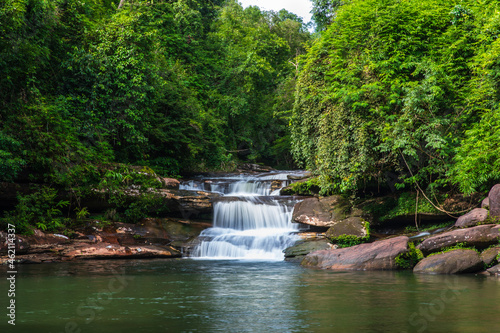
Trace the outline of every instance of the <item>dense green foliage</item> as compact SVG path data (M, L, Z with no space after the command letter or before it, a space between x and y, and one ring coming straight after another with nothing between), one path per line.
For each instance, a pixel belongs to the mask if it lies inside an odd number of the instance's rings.
M110 173L123 174L125 165L145 165L159 175L176 176L187 171L229 170L241 161L259 162L281 167L291 167L293 162L290 152L288 118L292 109L296 74L295 58L304 52L310 35L301 19L285 10L279 12L263 11L256 7L243 8L234 0L127 0L123 1L101 0L78 1L74 0L3 0L0 6L0 182L30 182L47 185L56 192L71 193L71 207L78 207L78 198L93 188L101 188ZM127 215L131 221L144 212L144 205L135 204ZM46 192L34 191L40 196L47 196ZM112 182L108 182L107 189L111 193ZM29 198L20 201L26 207Z
M500 180L499 149L500 145L499 128L499 45L498 36L500 21L497 2L489 0L466 0L459 2L447 0L406 0L397 2L386 0L344 1L336 10L332 23L314 44L302 62L303 69L298 80L296 101L291 123L293 154L298 161L319 175L323 193L350 193L383 188L388 189L418 186L427 191L437 189L456 189L466 193L488 190L491 184Z
M318 178L311 178L309 179L295 182L286 187L279 192L283 195L302 195L304 196L317 195L320 191Z
M8 213L6 219L16 225L16 231L20 233L27 233L31 232L31 227L34 226L39 229L45 231L53 231L64 226L67 221L63 216L61 209L69 205L68 201L57 200L57 193L54 189L44 186L39 188L32 194L19 197L19 203L16 207L16 209Z
M426 200L417 200L416 194L411 192L404 192L393 196L387 196L373 200L369 200L361 203L364 210L370 213L377 221L385 221L394 219L403 216L411 216L416 213L421 214L435 214L440 212Z
M496 0L400 0L358 0L336 1L313 0L313 17L318 37L313 43L304 23L293 13L264 11L256 7L243 8L236 0L87 0L5 0L0 2L0 182L34 183L33 193L19 197L19 206L5 217L19 220L25 230L40 222L40 228L53 229L65 223L64 216L81 218L89 214L78 199L98 189L131 222L158 205L151 178L142 179L142 174L172 176L192 171L231 170L241 161L258 162L280 167L304 166L319 178L295 185L295 192L311 194L321 189L320 193L368 194L399 189L429 193L443 190L467 193L488 190L493 183L500 181L500 40L500 13ZM129 179L153 190L141 193L135 202L124 202ZM412 212L414 199L403 195L396 206ZM420 210L431 211L435 208L419 202ZM146 167L144 173L132 168L134 164ZM39 199L50 206L35 205ZM402 213L388 210L385 215Z
M416 248L414 243L409 241L408 245L409 249L408 252L402 253L398 255L395 259L396 266L402 269L413 269L413 268L418 262L424 258L422 251Z
M2 104L0 136L1 180L13 180L25 166L59 183L69 181L66 176L84 163L91 166L97 163L120 162L148 165L160 173L174 175L187 170L219 169L235 158L231 151L248 151L246 159L269 162L289 160L287 147L278 149L287 135L286 121L274 115L291 109L293 101L283 102L282 97L276 98L276 91L286 89L293 91L294 85L287 87L289 81L294 81L295 67L290 64L297 54L304 53L304 45L309 35L300 19L289 12L262 12L256 7L244 9L235 1L125 1L121 9L109 0L82 1L6 0L0 6L0 73L0 100Z

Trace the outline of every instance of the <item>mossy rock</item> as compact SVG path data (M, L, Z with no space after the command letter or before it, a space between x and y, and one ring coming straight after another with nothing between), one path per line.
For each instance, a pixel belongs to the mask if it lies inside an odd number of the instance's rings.
M284 251L286 261L301 261L303 257L310 253L320 250L324 250L332 248L327 239L322 240L310 241L301 241L296 243L295 245L288 248Z
M362 238L366 237L368 235L368 231L366 227L366 222L363 218L359 217L351 217L337 223L333 226L328 229L326 233L326 237L330 239L332 238L336 238L342 235L350 235Z
M320 191L319 181L318 178L309 178L307 179L302 179L291 184L285 188L281 189L280 194L283 195L292 195L307 196L318 195Z
M488 248L481 253L481 258L486 266L490 266L494 265L498 263L498 258L500 254L500 245L496 245Z
M308 198L296 204L294 208L292 220L295 222L302 223L318 227L329 227L333 226L349 217L351 205L347 199L338 195L320 198Z
M435 274L447 274L470 273L478 272L484 268L484 264L479 255L476 251L468 249L458 249L455 250L430 256L420 261L415 267L413 271L416 273Z

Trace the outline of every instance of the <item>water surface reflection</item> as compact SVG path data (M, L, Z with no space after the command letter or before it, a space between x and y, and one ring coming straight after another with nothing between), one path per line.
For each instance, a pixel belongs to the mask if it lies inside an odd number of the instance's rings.
M335 272L304 269L292 263L256 261L217 261L180 259L175 260L121 261L100 261L19 266L16 300L17 308L16 332L64 332L66 327L83 332L350 332L490 332L498 330L497 319L500 313L500 283L498 279L473 276L440 276L414 275L408 272ZM0 331L5 333L8 323L4 319L0 324ZM6 291L7 283L2 278L0 288ZM7 304L2 297L2 306Z

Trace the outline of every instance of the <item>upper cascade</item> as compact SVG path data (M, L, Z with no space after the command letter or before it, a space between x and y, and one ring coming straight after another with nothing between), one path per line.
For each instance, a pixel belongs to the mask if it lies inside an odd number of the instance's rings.
M287 186L296 179L303 177L307 173L304 171L274 171L260 174L240 174L236 175L232 174L224 175L213 177L206 177L202 176L181 182L179 190L202 191L217 192L225 195L236 196L253 196L257 195L262 196L279 195L279 189ZM278 187L273 190L273 183Z

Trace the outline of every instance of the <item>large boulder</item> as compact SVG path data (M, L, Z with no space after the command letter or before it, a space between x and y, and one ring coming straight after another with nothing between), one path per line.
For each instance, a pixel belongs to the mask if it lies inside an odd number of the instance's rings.
M486 198L482 200L481 204L481 208L489 209L489 199L487 196Z
M500 276L500 264L497 265L492 267L487 270L487 271L490 275L497 276L497 277Z
M457 227L471 227L483 222L487 219L488 215L488 211L484 208L476 208L464 215L459 217L456 222L455 225Z
M285 256L285 260L290 261L300 261L308 254L316 251L330 249L332 248L332 244L324 238L323 240L307 241L301 241L296 243L295 245L288 248L284 251Z
M425 239L417 248L421 250L425 254L439 251L447 247L453 246L459 243L465 243L470 246L473 246L479 249L485 248L496 243L500 240L500 225L492 224L487 224L465 229L460 229L442 233Z
M219 193L201 191L169 190L163 189L158 192L163 198L163 205L168 208L168 216L181 217L185 219L194 218L199 218L205 216L211 215L213 211L213 201L221 196Z
M341 196L336 195L322 198L309 198L300 202L295 205L292 218L293 222L297 222L319 227L331 227L347 218L350 210L350 205L349 201Z
M469 273L477 272L485 268L479 254L476 251L468 249L458 249L447 252L436 254L423 259L415 266L413 271L416 273L437 274L446 274Z
M173 178L157 177L157 180L161 182L162 186L162 188L168 189L172 189L177 190L179 189L180 184L179 180Z
M488 195L489 201L490 216L495 217L500 217L500 184L496 184L496 185L492 187Z
M306 267L336 270L392 270L397 269L395 259L398 255L408 252L408 237L404 236L391 238L371 243L361 244L353 247L318 251L308 254L304 259L301 264Z
M331 238L336 238L343 235L351 235L362 238L368 236L368 231L366 227L366 222L363 218L359 217L351 217L337 223L333 226L328 229L326 233L326 237Z
M212 223L194 221L182 219L166 218L158 219L160 218L148 218L143 220L138 224L146 229L146 234L142 237L150 244L163 244L162 240L170 240L172 245L185 243L197 237L203 230L212 226Z
M485 250L481 253L481 258L485 265L491 265L491 264L496 262L497 255L498 256L500 253L500 246L494 246L496 247L491 247Z
M181 257L182 255L179 251L171 247L162 247L146 245L136 246L126 246L103 243L99 243L93 245L83 244L65 248L64 250L60 251L61 260L84 259L106 259L129 258L170 258Z

